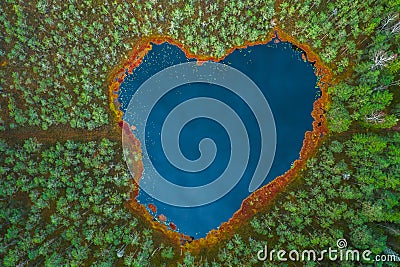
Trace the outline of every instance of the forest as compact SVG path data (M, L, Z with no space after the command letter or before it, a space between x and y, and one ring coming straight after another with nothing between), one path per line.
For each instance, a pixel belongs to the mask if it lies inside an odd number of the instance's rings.
M374 255L391 254L400 257L400 55L400 2L396 0L332 0L328 1L314 0L185 1L181 0L157 1L100 1L84 0L53 1L35 0L31 1L3 0L0 7L0 266L278 266L278 262L259 262L256 253L268 242L269 248L306 249L320 250L336 244L336 239L345 238L349 248L371 250ZM194 249L167 236L142 214L135 212L128 204L135 187L123 157L120 126L110 106L109 87L117 70L121 68L142 39L164 36L174 39L194 55L222 58L230 48L242 46L247 43L265 42L275 31L283 31L318 55L320 61L332 71L333 77L327 86L329 98L325 114L329 128L320 145L291 183L266 206L232 233L227 232L216 245ZM323 262L309 261L286 266L397 266L398 262Z

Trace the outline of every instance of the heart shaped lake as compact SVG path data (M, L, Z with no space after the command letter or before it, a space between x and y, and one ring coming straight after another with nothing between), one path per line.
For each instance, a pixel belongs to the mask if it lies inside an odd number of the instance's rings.
M131 74L127 74L119 88L118 98L125 122L132 126L131 130L141 143L144 170L139 183L147 186L140 189L137 200L148 208L154 218L176 229L181 233L197 239L205 236L211 229L216 229L239 209L242 202L255 189L267 184L290 169L294 161L299 157L306 131L311 131L313 103L320 94L313 64L304 60L304 53L286 42L279 42L275 39L269 43L235 50L216 66L206 62L203 67L195 63L196 59L188 59L180 48L167 42L159 45L154 44ZM176 66L185 66L190 72L181 76L182 70L175 68L179 73L166 82L161 74L169 71ZM203 78L191 77L192 73L197 73L209 67ZM155 98L157 88L164 91ZM219 74L217 66L222 66L223 71ZM221 109L213 108L217 104Z

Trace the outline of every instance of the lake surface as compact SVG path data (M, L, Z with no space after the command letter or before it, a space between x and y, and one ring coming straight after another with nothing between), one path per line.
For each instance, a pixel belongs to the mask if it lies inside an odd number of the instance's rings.
M250 152L248 164L241 179L229 193L213 203L196 207L178 207L162 203L140 190L138 201L144 205L153 204L157 207L157 214L151 213L156 217L161 214L166 215L167 223L172 222L178 227L178 231L196 238L204 237L212 229L217 229L220 224L227 221L240 207L241 203L249 194L249 184L258 162L261 146L260 130L253 112L239 96L221 86L204 83L192 83L176 87L160 99L150 114L146 127L146 145L147 155L159 172L171 182L178 185L192 187L208 184L218 177L227 168L231 146L229 136L222 124L207 118L200 118L192 120L183 127L179 137L179 146L184 156L192 161L200 157L199 144L205 137L214 140L217 150L213 163L199 172L185 172L169 163L164 153L160 136L163 124L168 114L179 104L194 98L209 97L223 102L234 110L244 123L249 136ZM253 80L267 100L275 120L277 141L275 155L271 168L262 185L265 185L291 168L291 164L298 158L306 131L312 130L312 120L311 113L315 99L319 94L319 89L315 87L317 81L313 66L301 58L301 51L293 50L291 44L282 42L277 43L271 42L265 45L258 45L236 50L220 62L241 71ZM168 67L181 63L192 61L176 46L165 43L160 45L154 45L137 68L121 84L118 99L121 104L121 110L125 112L132 97L143 82L158 72ZM144 164L144 172L151 167Z

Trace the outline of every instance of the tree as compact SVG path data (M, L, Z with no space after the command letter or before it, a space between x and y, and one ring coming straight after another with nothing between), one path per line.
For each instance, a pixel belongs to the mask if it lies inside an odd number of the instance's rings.
M390 28L390 24L392 24L392 22L396 20L398 16L397 14L388 14L384 20L383 19L381 29L384 30L388 30Z
M387 66L387 64L391 61L395 60L397 56L397 54L395 54L389 55L388 52L381 50L376 51L373 58L374 64L371 68L374 69L381 69Z
M390 33L392 34L396 34L400 33L400 21L398 22L390 28Z
M385 113L383 112L374 112L367 116L365 116L365 120L368 122L373 123L381 123L385 122Z
M172 259L174 255L174 252L172 247L166 247L168 248L163 248L161 251L161 256L164 258L168 259Z
M349 113L345 107L341 102L333 100L332 105L328 111L328 125L330 130L338 133L346 131L349 129L351 122L351 118Z

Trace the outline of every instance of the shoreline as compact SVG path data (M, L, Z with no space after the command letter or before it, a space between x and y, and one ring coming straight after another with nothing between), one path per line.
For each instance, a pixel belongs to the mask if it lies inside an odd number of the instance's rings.
M152 43L157 44L161 44L167 42L180 48L185 54L187 58L196 58L199 65L205 61L211 60L218 63L235 50L252 46L266 44L276 38L282 42L288 42L302 50L308 62L314 65L315 70L315 74L318 78L317 84L321 91L321 96L314 101L311 115L314 119L312 123L313 130L305 133L302 147L299 154L299 158L294 161L292 168L266 185L255 191L242 201L241 206L232 216L227 222L223 222L217 230L213 229L205 237L188 242L182 245L182 240L188 237L183 234L168 229L166 225L156 222L144 205L136 201L139 188L131 193L132 198L127 204L131 209L140 213L150 224L154 228L161 231L172 240L186 249L192 252L199 252L202 248L214 245L220 241L234 234L241 224L245 223L258 212L264 209L276 195L284 191L287 186L305 166L307 160L315 154L316 149L325 135L329 133L325 116L326 108L330 101L327 92L327 84L332 81L333 75L332 71L323 63L317 54L313 52L310 46L299 42L293 37L287 34L278 27L274 27L265 40L254 42L245 42L243 46L236 46L228 49L223 57L219 58L215 58L207 56L197 56L191 53L179 42L169 37L163 36L155 36L141 39L131 53L128 60L111 73L109 92L110 107L121 127L124 130L126 123L122 121L123 112L119 110L119 106L117 94L120 86L126 76L132 72L142 61L144 57L152 48ZM140 141L131 133L131 138L138 152L141 153L140 146ZM139 175L135 175L134 179L138 182L141 176L141 170Z

